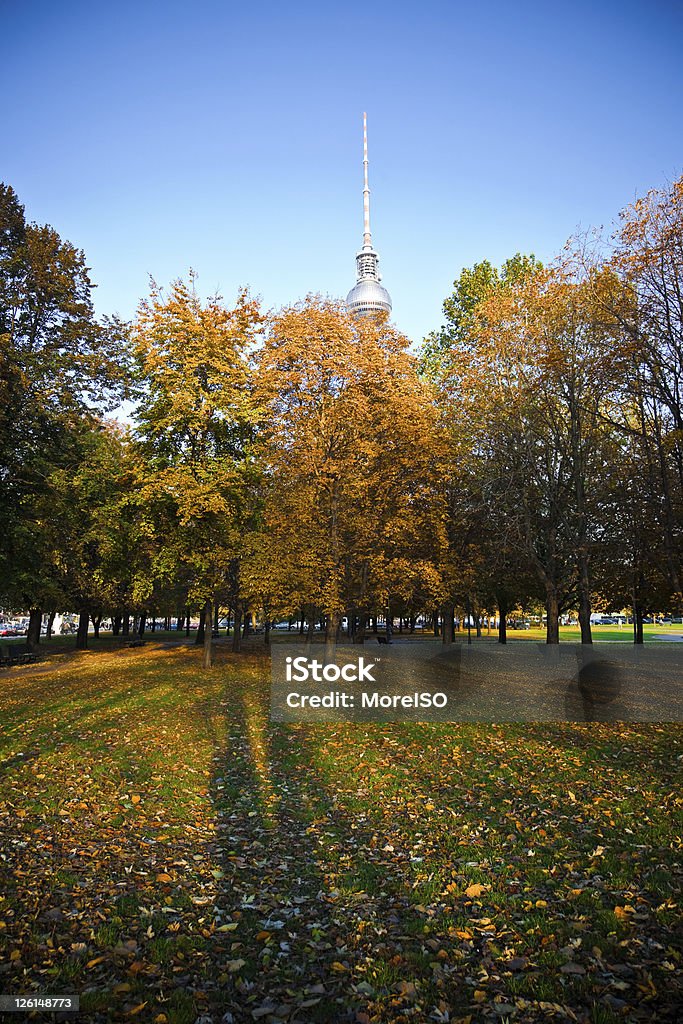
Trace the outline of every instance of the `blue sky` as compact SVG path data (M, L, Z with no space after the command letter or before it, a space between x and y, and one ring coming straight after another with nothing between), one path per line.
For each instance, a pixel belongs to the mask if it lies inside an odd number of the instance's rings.
M48 223L84 250L95 282L97 311L131 317L152 273L162 284L195 268L201 289L231 298L246 284L271 308L315 292L343 297L355 281L354 255L362 240L362 112L368 111L373 236L398 326L415 342L441 323L441 305L460 269L486 257L497 263L519 250L550 259L576 229L611 223L626 203L682 172L683 5L674 2L472 3L269 3L148 3L0 2L0 73L3 103L0 177L15 187L31 219Z

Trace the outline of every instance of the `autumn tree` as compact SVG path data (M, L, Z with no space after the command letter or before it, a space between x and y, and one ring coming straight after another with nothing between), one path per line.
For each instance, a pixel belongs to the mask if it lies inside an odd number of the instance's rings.
M140 304L133 334L134 348L145 398L138 404L135 435L146 466L146 478L142 488L143 501L150 510L150 527L156 538L146 587L148 596L161 579L168 583L181 577L186 581L188 603L202 608L205 622L204 667L211 667L213 603L242 555L242 536L251 524L256 469L252 457L253 422L249 361L249 352L261 322L257 303L242 291L231 309L217 295L203 302L196 292L196 277L191 273L189 281L175 280L167 294L153 282L150 297Z
M258 358L258 397L265 414L260 443L266 486L264 524L274 563L288 566L284 575L292 589L280 589L294 608L306 605L321 608L326 617L328 642L335 641L343 612L361 619L359 640L372 607L388 608L393 594L407 599L417 586L439 589L434 553L442 542L440 519L440 487L436 469L437 426L428 393L417 377L414 359L407 353L407 342L383 317L351 319L341 304L313 297L303 303L284 309L271 323Z

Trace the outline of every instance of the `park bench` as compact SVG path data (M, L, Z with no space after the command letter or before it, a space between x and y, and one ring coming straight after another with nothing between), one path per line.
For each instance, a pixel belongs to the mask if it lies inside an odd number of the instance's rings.
M140 638L132 640L127 643L127 647L132 648L140 647L146 644L146 640Z
M37 660L37 654L33 652L25 650L15 650L10 647L4 649L0 649L0 667L10 667L23 664L31 664Z

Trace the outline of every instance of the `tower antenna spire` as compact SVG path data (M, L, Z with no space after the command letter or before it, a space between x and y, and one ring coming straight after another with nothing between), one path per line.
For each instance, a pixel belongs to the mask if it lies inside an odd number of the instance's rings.
M367 135L367 115L364 111L363 118L363 148L364 156L363 160L364 170L364 184L363 195L364 217L364 225L363 248L371 249L372 247L370 224L370 192L368 180L368 158Z

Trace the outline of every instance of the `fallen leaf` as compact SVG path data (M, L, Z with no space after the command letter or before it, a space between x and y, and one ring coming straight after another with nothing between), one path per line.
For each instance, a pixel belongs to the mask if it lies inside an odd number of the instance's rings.
M402 996L412 996L416 995L417 991L415 984L412 982L403 980L397 984L396 989Z

